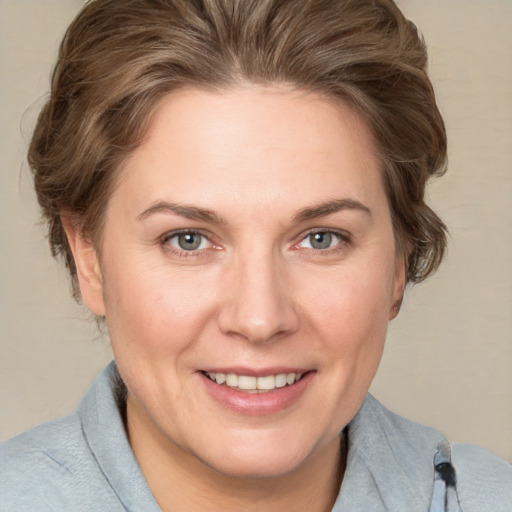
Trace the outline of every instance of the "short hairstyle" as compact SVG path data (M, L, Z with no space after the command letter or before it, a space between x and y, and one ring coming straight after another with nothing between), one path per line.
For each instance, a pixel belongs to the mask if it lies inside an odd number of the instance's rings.
M381 165L398 250L406 257L408 282L419 282L434 272L441 262L446 244L446 226L424 201L426 183L432 175L441 175L446 169L446 135L443 121L436 104L433 88L426 71L427 61L426 47L415 26L407 20L392 0L122 0L90 0L67 29L53 74L50 95L39 116L28 153L28 161L34 175L37 196L47 223L53 256L62 254L71 274L75 297L79 297L76 269L60 217L63 213L73 216L84 234L100 245L103 215L121 165L142 141L159 101L170 92L189 86L221 90L244 84L287 84L345 102L363 117L373 134Z

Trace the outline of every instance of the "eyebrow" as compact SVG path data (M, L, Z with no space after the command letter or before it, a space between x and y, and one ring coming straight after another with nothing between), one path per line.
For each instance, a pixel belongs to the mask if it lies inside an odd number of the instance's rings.
M347 198L337 199L309 207L304 208L298 211L294 218L295 222L299 222L325 216L344 210L354 210L363 212L371 217L372 213L370 209L358 200Z
M223 224L226 222L211 210L194 206L172 203L164 201L159 201L145 210L137 216L137 220L140 221L144 220L150 216L159 213L178 215L188 219L204 221L215 224Z
M188 219L204 221L215 224L225 224L225 220L211 210L194 206L172 203L165 201L159 201L145 210L136 217L138 221L144 220L150 216L159 213L178 215ZM347 198L333 200L299 210L294 217L294 222L299 222L329 215L344 210L354 210L363 212L371 216L372 214L371 210L358 200Z

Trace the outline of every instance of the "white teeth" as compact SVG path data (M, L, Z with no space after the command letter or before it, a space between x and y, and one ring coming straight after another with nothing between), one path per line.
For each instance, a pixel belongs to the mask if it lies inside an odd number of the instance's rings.
M218 384L224 384L229 387L236 388L243 391L252 391L256 390L264 392L265 391L271 391L277 388L281 388L293 384L302 378L302 374L298 373L293 373L262 376L259 377L233 374L234 373L227 374L216 372L207 372L206 374L210 379Z
M238 376L238 388L242 390L252 390L256 389L257 382L257 378L253 376L244 376L240 375L242 376Z
M238 376L235 374L227 374L226 377L226 382L227 386L233 387L237 387L238 385Z
M257 378L257 389L262 390L271 390L275 388L276 387L275 382L275 377L271 375L267 376Z
M279 388L286 386L287 383L286 374L277 374L275 378L275 385L278 389Z

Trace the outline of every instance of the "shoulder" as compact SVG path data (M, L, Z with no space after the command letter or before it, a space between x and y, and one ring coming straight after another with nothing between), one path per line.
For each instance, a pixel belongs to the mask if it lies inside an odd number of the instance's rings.
M369 394L359 412L349 426L349 461L359 480L354 487L354 493L359 493L361 476L369 471L368 486L377 485L379 500L386 501L384 509L389 510L421 510L445 510L444 503L453 499L460 503L460 508L453 507L446 510L462 512L512 512L512 466L502 459L481 448L448 442L439 431L410 421L388 410ZM364 460L364 469L356 467L357 459ZM373 504L367 510L377 509Z
M14 478L27 478L35 471L52 474L59 473L66 474L73 471L75 467L83 457L81 455L83 450L80 422L76 414L45 424L5 441L0 444L0 474L2 478L2 486L7 481Z
M5 512L15 510L19 512L72 510L77 511L94 510L98 496L102 496L102 502L110 505L109 510L117 510L116 501L109 488L94 457L88 448L78 413L40 426L1 443L0 450L0 512Z
M508 512L512 511L512 465L495 455L480 447L462 444L452 443L452 459L457 479L457 490L462 512Z
M436 429L416 423L389 410L371 395L367 394L364 402L353 423L358 429L366 431L366 438L376 436L379 441L385 440L392 448L399 459L409 460L416 456L425 457L435 453L439 443L444 440L444 436Z
M453 468L456 480L456 490L461 512L512 512L512 465L494 454L480 447L452 442L448 443L443 440L437 444L433 460L434 465L444 446L449 446L449 454L447 460ZM416 446L431 442L441 433L428 427L422 426L395 414L380 406L379 414L382 421L389 422L388 426L399 436L402 449L412 457L418 450Z

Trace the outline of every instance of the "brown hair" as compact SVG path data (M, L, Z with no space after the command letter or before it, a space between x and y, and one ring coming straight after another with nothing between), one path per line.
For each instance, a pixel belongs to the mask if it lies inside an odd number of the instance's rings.
M441 262L446 242L445 225L423 201L428 178L444 173L446 161L446 134L426 70L427 58L424 42L413 24L407 20L391 0L122 0L90 0L79 14L64 37L52 79L51 96L41 111L27 157L34 174L38 199L49 226L49 238L53 255L62 254L69 268L77 297L76 268L59 216L64 212L74 215L83 233L97 241L101 239L102 216L121 164L141 142L158 101L168 93L181 87L229 88L241 83L285 83L345 101L363 116L373 132L382 165L398 248L407 259L407 279L417 283L435 271Z

